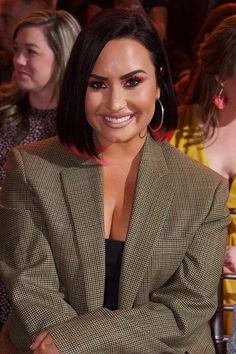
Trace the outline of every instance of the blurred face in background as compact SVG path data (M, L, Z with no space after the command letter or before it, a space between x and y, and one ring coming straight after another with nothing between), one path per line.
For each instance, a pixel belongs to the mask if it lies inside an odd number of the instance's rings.
M0 49L8 52L12 53L13 49L12 42L12 37L15 26L17 21L23 17L30 15L33 11L43 10L42 6L36 0L26 4L23 0L0 0Z
M14 42L14 52L15 50L13 61L15 72L15 76L19 88L29 93L29 96L33 95L44 94L51 98L54 88L54 79L53 81L56 63L55 56L47 41L42 27L34 26L27 26L19 29Z

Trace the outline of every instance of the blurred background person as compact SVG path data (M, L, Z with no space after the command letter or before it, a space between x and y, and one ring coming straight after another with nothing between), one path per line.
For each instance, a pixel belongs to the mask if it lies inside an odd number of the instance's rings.
M178 128L172 137L170 142L187 155L214 170L224 177L228 179L229 191L228 207L231 209L236 209L236 146L235 142L236 130L236 15L224 19L206 38L200 46L198 53L198 64L195 70L188 92L186 104L179 107L179 119ZM235 255L236 237L236 217L234 214L228 232L228 245L225 256L225 271L236 270L236 259ZM231 280L225 281L224 298L225 303L230 304L236 304L236 283ZM226 331L230 335L232 330L231 314L227 314L226 323Z
M197 53L199 48L201 44L204 40L219 23L224 19L231 16L236 14L236 3L228 3L216 7L210 11L203 24L201 27L199 32L193 44L192 52L193 56L192 68L185 73L175 84L175 89L178 101L178 104L183 104L187 98L187 90L195 71L195 68L198 64Z
M157 29L162 40L166 40L167 16L167 0L88 0L87 15L87 22L89 22L94 15L99 12L103 9L112 8L112 7L117 8L129 9L145 11L149 16L153 23Z
M0 82L6 82L10 81L13 67L12 64L13 51L12 44L12 38L15 26L17 21L21 18L27 16L33 12L36 11L48 9L55 9L57 4L57 0L0 0Z
M168 22L167 27L168 49L168 53L174 82L179 104L183 102L188 84L189 80L189 76L193 67L195 55L194 49L196 40L199 43L200 38L205 34L211 30L218 24L220 20L229 15L234 9L229 7L221 10L215 13L210 17L213 10L224 4L235 4L235 1L215 0L217 1L207 0L168 0ZM200 31L201 36L198 35Z
M55 117L60 88L65 69L72 47L77 36L80 31L80 27L76 19L66 11L46 10L41 12L36 12L20 21L17 25L13 36L14 58L13 56L14 69L13 80L8 84L1 84L0 89L0 185L1 186L5 176L5 172L3 166L8 152L11 147L20 144L28 144L36 141L45 139L55 134L56 130ZM6 320L10 307L7 301L5 292L2 282L0 288L0 322L1 324Z

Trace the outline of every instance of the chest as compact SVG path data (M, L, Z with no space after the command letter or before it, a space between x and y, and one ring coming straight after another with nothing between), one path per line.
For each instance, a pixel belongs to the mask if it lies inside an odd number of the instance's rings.
M111 237L115 239L124 240L127 233L131 212L135 191L137 172L137 168L131 168L127 166L111 166L104 169L103 177L104 179L104 218L105 232L106 238Z
M213 137L210 141L206 143L206 153L209 165L211 168L223 176L229 179L233 179L236 175L236 145L235 140L236 130L234 129L224 128L226 129L219 129L217 135Z

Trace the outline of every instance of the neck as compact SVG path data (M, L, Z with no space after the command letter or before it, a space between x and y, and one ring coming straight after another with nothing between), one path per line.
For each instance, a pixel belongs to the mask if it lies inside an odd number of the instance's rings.
M108 145L104 148L103 155L102 159L108 163L115 164L130 164L135 160L141 156L141 152L144 144L145 143L145 139L140 139L135 142L131 144L130 142L122 143L116 143Z
M48 91L47 93L29 93L29 101L32 107L43 110L56 108L57 104L56 99L52 97L52 93L51 95L48 95Z
M232 107L226 106L223 110L219 111L219 128L224 127L225 127L232 124L236 124L236 107Z

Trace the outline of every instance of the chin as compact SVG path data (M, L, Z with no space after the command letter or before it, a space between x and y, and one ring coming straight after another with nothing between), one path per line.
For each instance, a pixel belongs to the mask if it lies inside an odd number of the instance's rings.
M18 87L22 90L25 91L29 92L31 90L31 86L30 88L29 86L19 82L17 82Z

